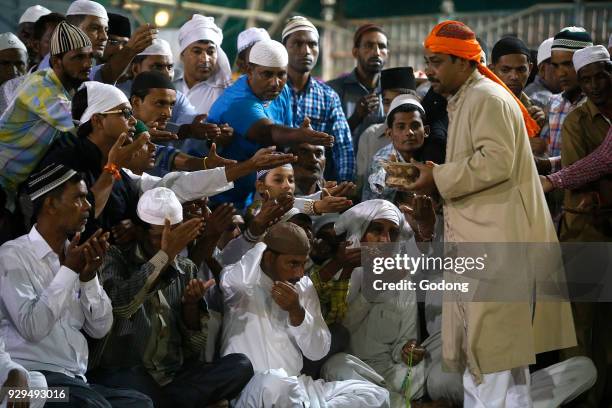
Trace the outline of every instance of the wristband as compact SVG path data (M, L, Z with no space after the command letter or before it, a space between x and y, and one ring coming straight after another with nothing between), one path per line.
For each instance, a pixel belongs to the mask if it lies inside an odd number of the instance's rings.
M115 164L111 163L110 163L105 166L104 165L103 172L105 172L111 174L114 180L121 180L121 175L119 169Z

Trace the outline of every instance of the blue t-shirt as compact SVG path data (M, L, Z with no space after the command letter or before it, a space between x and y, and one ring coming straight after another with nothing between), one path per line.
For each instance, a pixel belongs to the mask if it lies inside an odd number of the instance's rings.
M272 101L263 101L254 94L248 84L246 75L243 75L218 98L211 107L208 118L208 122L220 124L228 123L234 130L232 143L220 151L220 155L226 158L240 161L244 161L252 157L256 151L264 146L246 138L249 129L257 122L263 119L268 119L277 124L292 127L292 114L290 90L286 84L279 96ZM252 173L235 181L233 189L211 198L212 202L232 202L236 208L241 209L246 207L248 198L255 190L256 173Z

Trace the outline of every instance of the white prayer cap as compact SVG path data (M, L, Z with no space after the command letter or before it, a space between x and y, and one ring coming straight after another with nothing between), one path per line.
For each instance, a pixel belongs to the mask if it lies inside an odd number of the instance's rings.
M280 42L273 40L263 40L256 43L251 50L249 54L249 62L255 64L266 67L274 67L278 68L287 66L288 62L288 55L286 49Z
M214 17L208 17L198 14L194 14L191 19L182 26L179 31L179 46L181 54L188 46L197 41L210 41L220 48L223 38L222 30L214 23Z
M573 57L573 63L575 71L578 72L582 68L587 65L597 62L606 62L610 63L610 55L608 51L605 46L599 45L595 45L578 50L574 52Z
M316 35L317 39L319 38L319 34L316 28L309 20L304 17L300 16L295 16L290 18L282 32L282 42L290 35L295 32L300 31L309 31Z
M551 50L554 39L554 37L551 37L542 42L538 48L537 57L537 64L538 66L543 62L546 60L551 58Z
M108 21L108 17L106 9L100 4L96 2L88 0L76 0L71 3L66 13L66 16L75 15L89 15L98 17L104 19Z
M157 38L153 40L151 45L138 55L146 56L151 55L161 55L168 56L172 58L173 54L169 43L165 39Z
M422 114L425 114L425 111L423 107L415 97L415 96L408 94L401 94L394 98L391 103L387 117L388 118L393 111L400 106L405 105L410 105L414 106L419 109Z
M89 121L94 114L102 113L110 110L119 105L126 104L131 107L131 106L125 94L120 90L114 86L94 81L87 81L82 84L81 89L86 86L87 92L87 107L80 119L74 118L78 123L80 125Z
M19 20L18 24L27 23L35 23L39 18L43 16L51 13L51 10L39 5L33 5L35 6L28 7L22 15Z
M183 219L183 209L181 204L173 191L164 187L158 187L147 191L140 197L137 207L137 213L140 219L148 224L157 225L165 225L165 220L168 219L171 225L180 223Z
M7 49L21 49L27 53L27 49L25 45L21 42L17 36L12 33L9 32L0 34L0 51Z
M237 52L239 53L248 48L252 46L256 43L263 40L269 40L270 37L267 31L264 28L252 27L239 33L237 41Z

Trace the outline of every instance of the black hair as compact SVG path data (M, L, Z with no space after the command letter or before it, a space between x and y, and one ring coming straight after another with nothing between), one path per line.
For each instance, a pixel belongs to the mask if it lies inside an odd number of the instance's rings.
M46 32L48 25L57 25L63 21L66 21L66 17L59 13L52 12L52 13L42 16L38 19L34 25L33 36L34 40L40 40Z
M72 117L74 121L79 120L87 108L88 106L87 88L85 86L76 92L72 100ZM88 122L79 125L77 131L77 137L86 137L93 132L91 121L86 121Z
M388 114L387 119L387 127L392 128L394 121L396 113L404 112L406 113L418 111L420 114L421 120L425 125L426 117L425 112L416 106L411 104L403 104L395 108Z
M157 71L148 71L146 72L142 72L135 77L132 83L131 90L131 97L136 96L143 100L149 93L150 89L167 89L176 90L175 86L167 76Z
M67 185L77 183L83 181L83 177L80 173L76 173L76 174L66 181L59 186L53 189L47 193L37 198L33 201L32 224L36 222L37 218L43 207L45 199L48 197L57 198L61 197Z

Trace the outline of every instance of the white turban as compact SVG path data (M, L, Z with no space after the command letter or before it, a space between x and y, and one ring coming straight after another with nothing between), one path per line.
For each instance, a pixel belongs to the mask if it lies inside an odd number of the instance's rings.
M164 187L158 187L147 191L140 197L137 207L137 213L140 219L148 224L157 225L165 225L165 220L168 219L171 225L180 223L183 219L183 209L181 204L173 191Z
M307 31L311 32L315 35L318 40L319 34L316 28L309 20L304 17L300 16L294 16L288 21L285 27L282 32L282 42L290 35L295 32L300 31Z
M256 43L263 40L269 40L270 37L266 29L256 27L252 27L239 33L237 41L237 52L239 53L255 44Z
M108 17L106 9L100 4L96 2L88 0L77 0L72 2L67 11L65 16L76 15L88 15L95 16L108 21Z
M222 30L214 23L214 17L206 17L199 14L194 14L191 20L187 21L180 29L178 38L180 51L182 53L188 46L197 41L210 41L220 48L223 38Z
M411 105L419 109L422 114L425 114L425 111L422 105L418 101L415 96L408 94L401 94L394 98L391 103L387 117L393 112L393 110L402 105Z
M106 112L119 105L126 104L131 107L127 98L123 92L114 86L94 81L87 81L82 84L81 88L86 86L87 92L87 101L88 105L78 122L79 125L89 121L94 114Z
M12 33L9 32L0 34L0 51L8 49L21 49L27 53L27 49L25 45L21 42L17 36Z
M537 64L538 66L543 62L548 59L551 58L551 50L554 39L553 37L547 39L541 43L538 49L537 56Z
M35 23L41 17L50 14L51 10L39 5L33 5L35 6L28 7L22 15L19 20L18 24L27 23Z
M179 48L181 53L190 45L197 41L210 41L216 46L217 52L217 70L206 82L211 86L224 89L231 84L231 68L227 56L221 47L223 36L222 31L214 22L214 17L206 17L199 14L194 14L191 19L182 26L179 31Z
M137 54L142 56L155 55L162 55L166 56L173 57L172 51L169 43L165 39L157 38L153 40L152 44L139 54Z
M249 62L255 64L266 67L274 67L278 68L287 66L288 62L288 55L286 49L280 42L273 40L264 40L256 43L251 50L249 54Z
M610 55L608 51L605 46L599 45L595 45L578 50L574 52L573 57L573 63L575 71L578 72L582 68L587 65L597 62L610 62Z
M382 219L389 221L400 227L400 236L405 235L408 231L408 227L403 214L394 204L386 200L380 199L374 199L362 202L354 206L340 215L334 226L337 235L347 233L346 240L351 241L351 248L358 248L362 238L372 221Z

